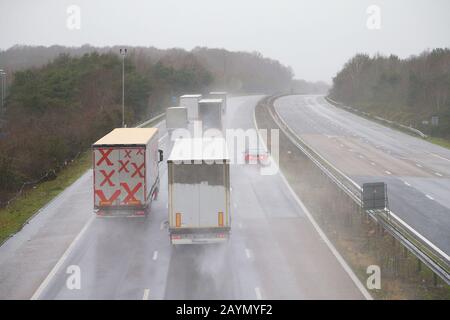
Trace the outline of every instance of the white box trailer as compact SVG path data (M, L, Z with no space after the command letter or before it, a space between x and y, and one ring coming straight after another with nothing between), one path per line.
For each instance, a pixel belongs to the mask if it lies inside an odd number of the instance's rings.
M198 104L201 99L202 99L202 95L200 94L188 94L180 96L179 102L179 106L182 107L186 107L188 111L188 119L190 120L194 120L198 119Z
M229 159L226 143L223 138L195 138L191 139L177 139L167 161L168 167L168 199L169 231L171 244L213 243L224 242L229 239L231 225Z
M227 92L215 91L209 93L210 98L217 99L222 99L223 101L222 109L223 113L225 113L227 108Z
M187 112L188 112L186 107L169 107L166 111L166 128L169 129L188 128L188 117Z
M210 129L217 129L222 131L223 127L222 116L222 105L223 99L203 99L199 101L199 105L198 109L199 119L202 123L202 127L203 131Z
M157 195L159 188L159 171L158 164L162 159L162 151L158 151L158 128L116 128L92 145L93 159L94 210L99 215L143 215L147 213L151 202Z

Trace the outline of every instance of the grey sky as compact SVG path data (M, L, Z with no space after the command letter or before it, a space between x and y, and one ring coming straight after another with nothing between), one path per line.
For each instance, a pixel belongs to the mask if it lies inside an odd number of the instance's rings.
M285 0L82 0L0 0L0 49L6 49L15 44L46 45L55 44L77 46L88 43L97 46L120 44L131 45L154 46L159 48L180 47L189 50L196 46L219 47L231 50L260 51L265 56L277 59L293 68L296 77L311 80L323 80L329 82L345 61L357 52L396 54L403 58L429 48L450 46L450 0L404 0L377 1L355 0L302 1ZM69 30L66 26L68 5L77 4L81 10L81 30ZM381 8L381 30L369 30L366 26L368 6L374 4Z

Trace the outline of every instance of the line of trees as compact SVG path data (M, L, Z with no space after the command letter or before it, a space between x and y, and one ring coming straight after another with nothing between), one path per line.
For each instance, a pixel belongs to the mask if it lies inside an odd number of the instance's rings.
M85 150L96 140L113 128L121 125L122 63L121 58L115 54L92 52L76 58L63 53L45 66L15 72L13 81L10 86L6 109L6 123L0 141L0 202L5 202L17 191L24 182L36 180L75 157L79 153ZM185 63L176 68L159 63L151 64L142 64L138 70L134 61L135 57L130 57L125 66L125 79L126 122L130 125L157 113L161 113L163 103L169 102L171 94L191 91L198 92L211 83L212 75L202 67L194 64Z
M203 47L197 47L190 51L176 48L172 49L160 49L153 47L128 47L129 57L136 65L137 70L143 70L156 63L160 63L178 70L188 65L207 70L212 77L210 89L226 90L231 92L254 93L269 93L286 90L289 86L293 76L291 68L283 65L277 61L263 56L257 52L233 52L223 49L214 49ZM17 45L0 53L0 65L8 70L18 70L42 66L63 53L73 56L81 56L88 53L118 53L120 46L104 47L95 47L88 45L77 47L52 46L48 47L42 46L29 46Z
M118 47L97 48L89 46L70 48L59 46L45 47L15 46L0 53L0 66L9 72L9 91L6 103L6 124L0 131L0 205L9 199L25 182L37 180L85 150L96 140L113 128L121 125L121 81L122 63ZM264 57L257 53L231 52L221 49L197 48L191 51L176 49L161 50L151 47L130 47L126 58L125 71L125 97L126 123L130 125L158 114L173 103L171 97L186 93L206 93L211 90L227 90L232 92L265 93L288 90L292 79L292 70L278 62Z
M430 134L450 139L450 48L442 48L424 52L418 56L413 56L407 59L400 59L394 55L388 56L376 55L372 57L365 54L358 54L349 60L333 79L333 84L329 97L344 103L371 113L421 129ZM432 116L439 116L439 125L434 127L429 124Z

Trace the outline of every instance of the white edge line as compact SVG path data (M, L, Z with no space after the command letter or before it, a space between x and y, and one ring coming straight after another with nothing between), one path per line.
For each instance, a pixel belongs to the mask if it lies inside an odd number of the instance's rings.
M75 246L78 241L83 235L91 224L95 217L93 214L90 219L86 223L78 234L63 254L47 276L34 293L30 299L31 300L37 300L53 278L67 258ZM39 212L48 205L52 202L59 198L64 191L55 198L48 204L36 212ZM161 124L164 120L157 123L156 122L156 126ZM160 138L161 141L167 134L167 133ZM151 119L147 122L150 122L155 119ZM71 186L77 182L77 179ZM142 124L139 126L138 127L142 126ZM155 117L156 118L159 116Z
M439 155L434 153L429 153L432 155L436 157L450 162L450 159L448 159Z
M167 131L163 136L159 138L158 142L161 142L164 138L168 136L168 135Z
M420 238L424 242L435 251L447 260L450 260L449 255L444 252L424 236L418 232L414 229L408 224L394 213L389 210L390 216L394 218L404 226L416 236ZM338 169L325 159L310 146L307 146L311 149L329 165L335 170L341 174L353 184L360 190L362 190L361 186L360 186L346 175ZM416 163L416 166L423 168L422 164ZM254 113L254 122L256 126L255 111ZM282 122L284 120L278 115ZM284 125L288 126L284 121ZM274 112L277 112L276 107Z
M29 300L37 300L53 278L59 270L79 240L83 235L89 227L95 217L93 214L90 219L86 223L82 229L74 239L67 249L44 280Z
M367 300L374 300L370 294L353 271L348 265L343 258L335 248L321 229L312 216L309 211L297 196L289 184L284 175L280 169L280 175L283 180L294 197L294 198L301 208L305 213L316 230L343 268Z
M298 197L288 182L285 177L280 168L278 171L282 180L286 185L288 189L297 203L304 212L319 235L328 247L338 261L349 276L356 286L367 300L373 300L373 298L367 290L363 285L355 274L332 244L316 222L309 211L306 207ZM259 136L265 147L267 151L268 150L264 140L262 138L259 133L259 129L256 122L256 109L255 107L253 114L254 125L257 131Z
M156 249L153 254L153 260L157 260L158 256L158 252Z
M409 230L413 233L429 246L447 260L450 260L450 259L449 255L448 255L440 249L429 240L419 233L403 220L394 213L393 212L389 210L389 215L394 218L402 224Z

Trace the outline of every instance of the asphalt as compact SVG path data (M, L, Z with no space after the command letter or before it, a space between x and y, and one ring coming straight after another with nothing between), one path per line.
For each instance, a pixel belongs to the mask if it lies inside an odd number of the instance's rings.
M20 232L0 247L0 299L27 299L33 296L40 299L284 299L365 299L363 294L316 229L279 174L265 176L260 174L259 165L231 165L231 187L232 234L229 243L218 245L188 245L172 246L169 242L166 223L167 219L167 167L164 162L160 166L161 190L158 200L153 202L150 215L145 218L115 218L93 217L91 171L87 173L46 207ZM229 97L225 127L246 129L253 128L253 117L254 107L261 96ZM70 290L66 284L71 275L66 272L71 265L79 267L81 278L81 288ZM167 156L169 143L167 135L162 134L161 146Z
M389 206L393 212L442 251L449 255L450 247L450 150L441 147L415 137L368 120L329 104L323 96L311 95L292 95L279 98L275 102L275 109L292 130L326 159L360 185L366 182L375 182L382 181L387 182Z

